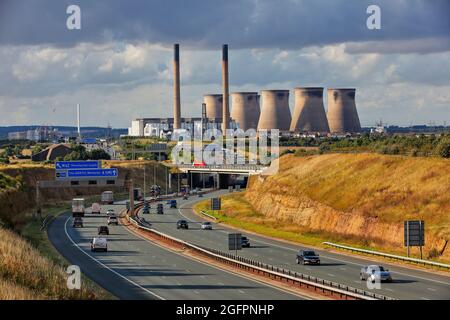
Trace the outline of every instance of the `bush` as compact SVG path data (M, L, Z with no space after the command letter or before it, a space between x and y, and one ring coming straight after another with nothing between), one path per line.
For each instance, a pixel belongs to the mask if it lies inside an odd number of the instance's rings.
M441 157L446 158L450 158L450 139L444 139L446 140L442 140L439 144L438 143L434 150L434 154Z

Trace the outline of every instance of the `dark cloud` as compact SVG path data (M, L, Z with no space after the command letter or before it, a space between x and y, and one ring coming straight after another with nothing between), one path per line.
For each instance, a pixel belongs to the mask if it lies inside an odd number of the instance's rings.
M160 43L168 45L178 41L187 47L202 49L216 48L221 44L227 42L234 48L271 48L298 49L306 46L348 42L422 39L431 37L436 39L449 37L450 23L450 1L446 0L427 1L423 0L398 1L386 0L337 0L333 1L317 0L285 0L281 1L255 0L212 1L208 0L178 0L174 1L160 0L46 0L36 1L14 0L0 0L0 44L51 44L57 46L73 46L81 42L99 43L113 41L144 41ZM71 4L78 4L82 10L82 31L70 31L66 29L66 7ZM381 7L382 17L382 29L374 31L366 28L366 9L369 4L376 4ZM414 51L415 47L411 45L410 50ZM441 46L436 50L443 50Z

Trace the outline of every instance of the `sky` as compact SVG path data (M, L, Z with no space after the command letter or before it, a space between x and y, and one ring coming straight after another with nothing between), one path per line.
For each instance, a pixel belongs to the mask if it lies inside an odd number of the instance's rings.
M290 108L294 109L293 88L301 86L321 86L325 88L356 87L356 103L362 126L372 126L380 120L389 125L431 124L450 124L450 0L188 0L77 0L0 0L0 126L19 125L76 125L76 104L80 103L82 112L81 121L83 126L98 126L129 127L132 119L139 117L171 117L173 105L173 43L180 43L182 116L200 116L203 94L221 93L221 45L229 44L230 91L259 91L265 89L291 89ZM78 5L81 10L81 30L69 30L66 25L68 5ZM371 15L366 12L368 5L378 5L381 11L381 29L367 29L366 20Z

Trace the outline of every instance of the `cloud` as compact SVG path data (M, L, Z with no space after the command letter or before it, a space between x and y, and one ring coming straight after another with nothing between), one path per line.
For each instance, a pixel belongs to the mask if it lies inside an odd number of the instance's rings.
M44 0L31 2L23 0L2 0L0 7L0 44L17 44L35 45L50 44L56 46L72 47L80 43L108 43L117 41L158 43L168 46L175 42L179 42L192 49L208 49L217 48L223 43L229 43L233 49L252 48L267 48L298 49L310 46L317 46L347 42L368 42L369 45L357 46L352 50L389 50L402 53L406 49L395 41L408 41L407 52L426 51L421 39L435 42L427 50L448 50L448 45L439 45L439 39L448 39L450 27L450 3L446 0L436 0L432 2L424 0L396 1L388 0L284 0L280 1L262 0L242 0L226 1L192 0L188 1L144 0L125 1L121 0ZM66 27L66 9L69 4L78 4L81 8L82 30L69 31ZM374 31L366 29L367 7L372 4L378 4L381 10L382 29ZM394 44L387 47L373 44L390 40Z

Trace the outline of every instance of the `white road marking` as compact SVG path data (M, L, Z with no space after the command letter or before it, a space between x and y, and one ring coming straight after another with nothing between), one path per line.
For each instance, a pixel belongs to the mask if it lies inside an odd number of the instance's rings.
M332 277L335 277L335 275L330 273L328 273L326 274Z
M389 288L383 288L386 290L392 292L394 292L394 290Z
M432 288L426 288L429 290L434 292L437 291L436 289Z
M149 290L141 286L135 282L129 279L118 272L110 268L104 264L94 257L89 254L78 245L67 232L67 223L70 219L70 216L66 221L64 226L64 230L66 235L71 242L83 253L93 260L95 261L103 267L109 270L132 284L149 293L155 297L161 300L165 300L164 298Z
M239 289L238 292L242 293L240 294L245 294L245 292L244 291Z

